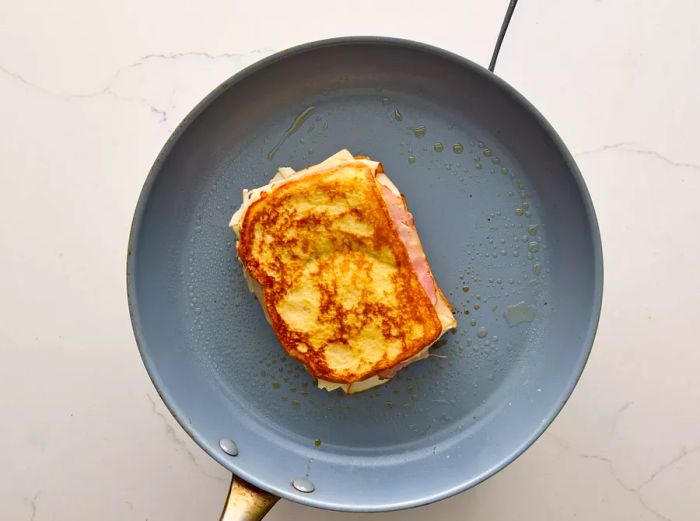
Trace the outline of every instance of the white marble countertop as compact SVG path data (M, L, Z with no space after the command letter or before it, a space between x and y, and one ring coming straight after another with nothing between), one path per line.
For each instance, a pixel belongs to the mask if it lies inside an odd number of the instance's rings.
M0 11L0 245L0 317L0 410L4 421L0 434L0 520L215 520L228 486L229 475L189 440L158 399L137 354L125 302L124 259L132 212L145 175L171 130L203 95L240 68L272 52L307 40L358 33L400 36L433 43L487 65L507 2L445 1L421 2L358 0L340 7L321 0L165 2L68 0L63 2L5 2ZM700 115L700 49L697 26L700 3L690 0L667 2L520 0L496 70L544 113L572 150L588 183L599 217L604 243L606 282L603 313L593 354L572 399L544 436L516 462L481 486L435 505L399 513L357 515L325 512L280 501L269 520L403 520L697 520L700 507L700 350L694 328L700 321L700 148L697 144Z

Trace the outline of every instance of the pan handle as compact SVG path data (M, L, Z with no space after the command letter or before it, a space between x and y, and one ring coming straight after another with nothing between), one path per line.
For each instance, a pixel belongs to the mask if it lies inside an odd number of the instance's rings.
M219 521L259 521L263 518L279 499L279 498L260 489L232 475L229 493L221 516Z
M489 71L494 72L497 59L501 46L510 22L512 16L518 0L510 0L499 34L496 43L488 69Z

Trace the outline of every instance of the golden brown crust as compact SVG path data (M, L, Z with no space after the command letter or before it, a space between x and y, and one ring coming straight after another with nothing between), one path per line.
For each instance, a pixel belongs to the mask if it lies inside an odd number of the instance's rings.
M303 363L313 376L330 381L348 383L364 380L409 358L434 341L441 333L441 325L435 309L415 274L405 247L399 238L370 168L360 162L341 165L280 186L251 204L243 219L238 247L239 257L250 274L263 287L264 305L278 339L289 354Z

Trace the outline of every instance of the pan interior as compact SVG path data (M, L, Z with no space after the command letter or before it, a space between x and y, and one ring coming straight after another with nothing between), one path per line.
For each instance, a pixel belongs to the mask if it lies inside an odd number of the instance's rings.
M586 193L568 156L540 119L509 89L477 67L425 47L387 41L345 41L291 53L224 87L192 118L155 166L132 240L130 291L136 332L147 367L173 413L202 446L230 470L279 495L316 506L349 510L384 510L429 502L474 484L514 458L542 431L568 396L587 357L599 308L600 251ZM458 331L443 338L433 357L409 367L384 386L351 397L318 390L300 365L284 354L253 295L248 291L235 255L235 237L226 224L241 201L241 190L265 184L279 165L300 168L320 161L342 148L382 161L389 176L406 196L434 274L456 311ZM307 476L317 488L306 496L290 487L291 479ZM234 438L241 453L233 459L218 449L219 438ZM299 114L307 116L298 129L289 129Z

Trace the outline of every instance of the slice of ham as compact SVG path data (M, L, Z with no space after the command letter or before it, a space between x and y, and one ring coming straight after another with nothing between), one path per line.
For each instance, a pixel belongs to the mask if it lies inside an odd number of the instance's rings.
M388 211L394 223L400 238L406 247L413 268L420 282L434 306L442 325L442 334L456 326L456 322L449 303L437 285L430 268L419 238L412 215L409 211L404 198L395 186L380 168L375 173L375 178L380 189L381 194L387 205Z
M387 206L390 215L397 229L400 238L406 247L415 273L434 306L437 302L438 297L435 282L418 236L413 217L408 210L403 197L394 193L389 187L382 183L379 183L380 189Z

